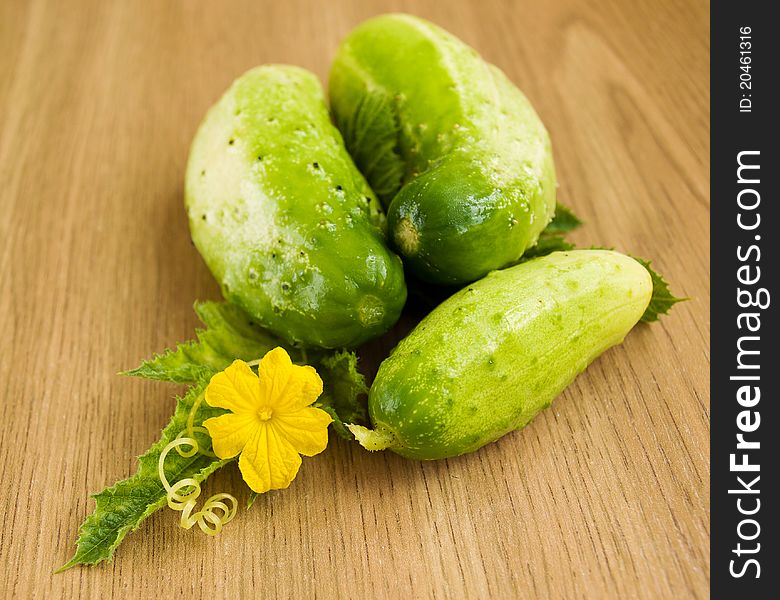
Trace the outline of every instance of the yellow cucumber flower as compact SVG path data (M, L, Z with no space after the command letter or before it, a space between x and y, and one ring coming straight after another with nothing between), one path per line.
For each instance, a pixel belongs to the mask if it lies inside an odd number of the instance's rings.
M214 453L221 459L232 458L240 454L239 465L243 478L252 490L259 493L288 487L297 474L301 461L300 454L312 456L324 451L328 441L327 427L333 421L325 411L309 406L322 394L323 384L314 367L294 365L284 348L277 347L266 354L260 362L257 376L244 361L236 360L223 371L212 377L205 391L206 402L211 406L227 409L230 413L208 419L203 423L212 439Z

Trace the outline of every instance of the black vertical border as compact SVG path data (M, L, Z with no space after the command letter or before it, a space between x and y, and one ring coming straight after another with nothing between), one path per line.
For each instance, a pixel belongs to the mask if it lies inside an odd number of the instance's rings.
M780 598L780 558L778 554L777 489L780 424L777 419L779 398L775 377L779 371L780 341L777 335L776 305L780 304L780 289L777 285L779 232L774 232L779 199L777 180L780 175L777 146L780 142L777 114L780 109L777 90L780 85L778 55L780 24L773 18L775 3L755 0L714 0L711 9L711 357L711 597L716 598ZM761 443L760 449L751 453L750 462L760 462L760 473L733 473L730 469L730 455L736 452L737 416L744 408L736 402L737 388L745 383L730 380L730 376L736 375L737 339L747 332L738 330L737 287L743 287L737 280L737 246L744 248L753 243L759 243L761 280L755 287L766 287L771 296L771 305L761 312L760 342L756 345L760 350L761 400L754 409L761 413L760 427L748 437ZM754 517L761 525L759 538L742 543L744 548L760 542L761 548L755 555L761 566L760 578L755 578L755 569L751 567L743 577L735 578L730 572L730 560L744 561L748 555L736 556L738 524L744 517L737 511L737 497L749 498L728 492L739 487L738 475L749 481L758 474L762 477L759 482L761 509ZM744 150L760 150L760 183L754 186L761 196L761 223L756 231L743 232L737 225L737 193L744 187L737 184L737 154ZM740 113L739 101L747 91L740 89L740 27L751 27L751 87L752 113Z

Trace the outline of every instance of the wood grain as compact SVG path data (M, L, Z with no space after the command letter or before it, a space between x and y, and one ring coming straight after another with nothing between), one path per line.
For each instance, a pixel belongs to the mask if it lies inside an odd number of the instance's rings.
M3 0L0 7L0 392L4 405L1 469L0 596L10 598L107 597L453 598L705 598L709 587L709 146L708 5L694 0L422 1L261 2ZM454 32L507 72L531 99L552 133L562 198L587 222L575 241L607 245L653 259L678 293L693 297L658 325L638 327L621 346L604 355L528 428L465 458L420 464L387 453L371 454L335 438L327 452L307 461L291 489L265 495L215 539L177 528L174 513L161 510L124 541L113 563L51 575L71 554L79 523L94 505L87 495L135 471L134 458L153 442L172 411L175 388L117 377L116 372L194 332L193 300L219 297L216 286L190 242L182 204L182 182L189 141L206 109L243 70L263 62L288 62L308 67L324 79L337 42L351 27L368 16L393 9L417 13ZM205 490L242 490L232 466L209 481ZM394 342L391 336L362 353L369 371Z

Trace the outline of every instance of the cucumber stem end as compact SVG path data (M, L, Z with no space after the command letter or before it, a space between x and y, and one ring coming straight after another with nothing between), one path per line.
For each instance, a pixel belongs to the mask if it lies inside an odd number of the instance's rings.
M366 449L370 451L375 451L384 450L392 446L396 440L395 435L388 429L379 425L373 430L357 424L346 424L346 426L360 444Z

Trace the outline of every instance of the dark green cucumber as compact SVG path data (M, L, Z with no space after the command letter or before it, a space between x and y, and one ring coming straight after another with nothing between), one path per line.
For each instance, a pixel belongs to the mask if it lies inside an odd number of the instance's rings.
M338 130L332 125L320 83L314 75L297 67L273 65L256 68L241 76L208 113L193 141L186 177L186 202L193 241L219 283L226 299L244 309L261 325L289 342L328 348L355 346L384 332L395 323L405 302L406 292L401 261L384 243L385 219L378 201L348 155Z
M403 456L419 459L437 459L471 452L526 424L553 399L602 352L621 341L642 316L651 299L653 286L649 272L635 259L607 250L577 250L553 253L492 274L456 293L429 314L395 349L381 365L369 394L369 412L374 429L349 426L360 443L370 451L387 448Z
M407 15L384 15L360 24L342 43L331 70L329 91L334 118L356 163L387 208L389 227L395 246L418 277L434 283L466 283L516 261L536 240L555 212L556 183L549 135L528 101L500 70L482 60L476 52L447 32L427 21Z

